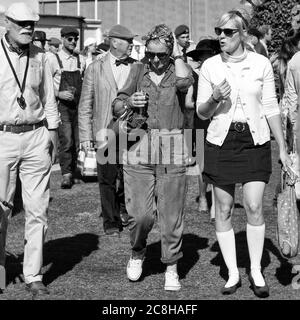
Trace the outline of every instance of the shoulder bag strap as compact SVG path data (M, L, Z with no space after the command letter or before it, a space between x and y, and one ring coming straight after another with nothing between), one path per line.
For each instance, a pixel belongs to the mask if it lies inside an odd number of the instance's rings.
M81 66L80 59L79 55L77 55L77 67L80 71L81 70Z

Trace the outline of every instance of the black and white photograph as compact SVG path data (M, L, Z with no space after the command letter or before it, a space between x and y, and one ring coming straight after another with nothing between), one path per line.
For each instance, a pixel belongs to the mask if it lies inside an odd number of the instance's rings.
M63 301L73 315L81 315L88 319L122 319L169 316L199 319L204 307L210 314L219 308L208 301L227 303L232 309L239 301L300 301L300 110L300 0L0 0L0 307L15 308L10 302L41 300L39 313L44 312L54 315L57 301Z

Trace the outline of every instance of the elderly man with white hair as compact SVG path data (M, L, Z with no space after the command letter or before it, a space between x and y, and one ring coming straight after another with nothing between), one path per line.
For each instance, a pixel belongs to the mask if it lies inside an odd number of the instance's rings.
M8 221L11 211L16 185L17 172L19 171L22 188L22 195L25 212L25 239L23 271L26 289L34 295L43 294L49 294L48 290L42 282L43 246L48 226L47 219L49 200L49 181L51 170L51 161L54 157L51 151L56 144L57 138L56 130L59 123L59 118L50 69L44 51L31 44L35 23L40 17L26 3L13 3L5 13L5 22L7 33L1 38L0 53L1 68L0 73L0 208L0 263L2 280L5 276L5 246Z

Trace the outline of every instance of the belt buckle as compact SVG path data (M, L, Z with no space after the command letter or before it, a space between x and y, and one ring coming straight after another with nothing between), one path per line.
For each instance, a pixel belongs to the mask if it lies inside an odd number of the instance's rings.
M234 122L234 128L237 132L241 133L241 132L245 131L245 123L241 122Z

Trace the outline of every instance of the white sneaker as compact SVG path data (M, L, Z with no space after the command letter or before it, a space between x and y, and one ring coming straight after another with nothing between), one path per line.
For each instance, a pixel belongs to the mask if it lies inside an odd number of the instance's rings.
M177 291L181 289L181 286L179 281L179 277L177 273L178 272L172 271L167 271L165 274L165 284L164 289L170 291Z
M136 259L130 258L130 260L128 262L126 272L127 270L127 276L129 280L133 281L137 281L140 277L142 273L142 268L143 260L141 259Z

